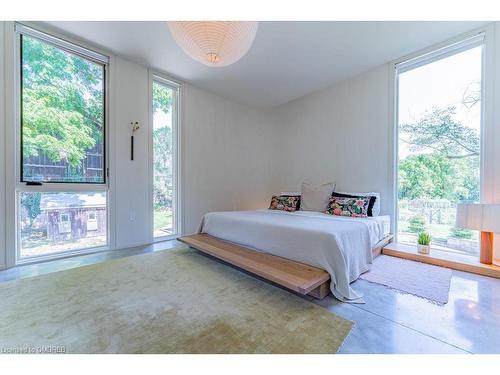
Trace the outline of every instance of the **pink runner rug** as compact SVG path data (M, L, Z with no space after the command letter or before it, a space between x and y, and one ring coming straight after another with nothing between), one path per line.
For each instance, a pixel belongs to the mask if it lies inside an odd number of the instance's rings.
M383 285L395 290L427 299L438 304L447 304L449 297L449 292L452 273L451 269L436 266L404 259L385 255L380 255L375 259L370 271L363 274L359 278L375 283Z

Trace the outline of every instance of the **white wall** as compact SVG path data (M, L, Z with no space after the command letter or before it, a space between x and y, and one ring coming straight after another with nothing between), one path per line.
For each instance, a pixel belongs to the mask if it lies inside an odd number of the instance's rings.
M267 207L272 191L272 172L274 151L272 147L273 129L268 112L239 105L190 85L183 85L182 142L182 160L185 233L192 233L196 231L204 213L219 210L250 209Z
M313 93L276 108L274 113L280 138L278 155L279 167L276 171L279 175L280 189L288 191L300 191L300 183L305 180L318 184L331 181L337 181L337 190L346 191L381 191L381 209L383 214L392 214L392 133L392 128L389 112L389 68L385 65L322 91Z
M181 168L180 172L182 184L181 207L183 214L183 233L195 233L204 213L215 211L265 207L270 195L271 155L270 139L272 131L266 111L245 107L188 84L182 84L181 89ZM135 134L135 161L130 161L130 121L137 121L141 124L148 124L148 70L144 67L116 57L112 72L115 76L112 80L114 91L112 116L114 159L115 167L111 167L114 196L116 247L121 248L148 243L150 239L148 188L148 132L143 128Z
M5 250L6 246L5 239L5 182L5 114L5 102L4 55L4 22L0 22L0 269L4 268L6 264L6 255Z
M266 111L248 108L184 83L181 87L181 165L183 228L183 233L195 233L204 212L265 207L270 194L271 156L270 140L272 131ZM150 215L148 182L150 177L148 166L148 132L144 126L135 134L134 161L130 161L130 122L137 121L142 125L148 124L149 109L148 96L149 84L147 68L117 57L111 61L111 106L110 121L111 154L110 162L111 180L110 205L114 205L116 249L149 243L150 239Z
M148 71L145 67L132 63L120 58L115 58L110 62L111 74L111 114L110 118L111 132L110 136L112 157L110 161L111 193L112 205L114 205L115 219L115 239L117 248L122 248L144 244L150 242L149 197L148 149L149 145L148 135L149 107L149 84ZM134 138L134 161L130 160L130 145L131 127L130 122L139 122L141 128L137 132Z

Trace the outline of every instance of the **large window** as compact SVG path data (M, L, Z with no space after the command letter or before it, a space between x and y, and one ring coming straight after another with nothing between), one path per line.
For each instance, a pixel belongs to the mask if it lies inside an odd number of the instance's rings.
M433 238L432 246L445 250L460 252L476 256L479 252L478 232L455 227L457 204L463 202L479 202L481 181L481 141L482 35L473 38L416 59L405 62L397 66L398 76L398 135L398 242L415 244L418 232L427 231Z
M17 161L18 176L16 185L17 205L17 235L18 260L98 247L107 246L107 198L105 144L105 117L106 57L17 23L16 27L19 44L19 111L18 144L20 157Z
M177 142L178 88L176 84L158 77L154 76L152 80L152 145L153 207L153 236L157 239L168 237L178 234L179 218L178 206L177 171L178 160L177 155Z
M103 183L105 179L104 167L104 66L65 51L37 38L21 34L22 79L21 84L21 142L22 154L21 173L22 181Z

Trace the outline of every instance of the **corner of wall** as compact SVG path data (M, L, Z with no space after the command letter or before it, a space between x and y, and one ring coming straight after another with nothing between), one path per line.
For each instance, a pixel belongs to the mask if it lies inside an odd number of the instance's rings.
M388 136L390 130L389 79L387 65L385 64L324 89L310 94L279 106L274 109L277 133L275 141L278 149L278 164L277 173L281 191L291 191L299 189L301 181L307 181L318 184L336 180L338 189L354 191L380 191L382 198L382 209L384 214L392 212L392 190L387 186L392 174L391 156L392 152L391 140Z
M0 86L0 269L5 268L6 266L6 248L5 227L6 223L5 208L5 198L6 200L5 186L6 182L5 177L5 101L5 42L5 22L0 20L0 82L3 82Z
M269 180L272 176L270 165L274 159L274 139L271 134L271 125L269 111L242 105L191 85L184 85L182 110L183 120L181 125L183 138L182 161L183 204L184 212L184 233L191 233L197 230L203 214L212 211L255 209L264 207L272 191Z

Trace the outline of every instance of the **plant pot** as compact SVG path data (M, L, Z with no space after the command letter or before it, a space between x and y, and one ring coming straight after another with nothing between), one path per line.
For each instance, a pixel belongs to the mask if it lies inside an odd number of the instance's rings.
M424 245L418 244L417 248L418 252L418 253L423 254L429 254L430 252L430 245Z

